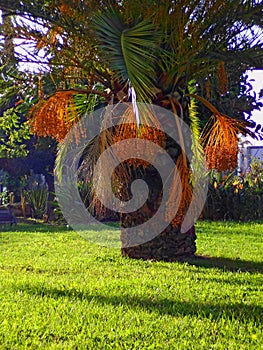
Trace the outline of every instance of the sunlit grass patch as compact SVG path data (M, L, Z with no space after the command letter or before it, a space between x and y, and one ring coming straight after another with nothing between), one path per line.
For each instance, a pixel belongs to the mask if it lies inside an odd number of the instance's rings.
M0 349L7 349L188 349L261 349L263 342L262 332L263 310L262 290L263 280L263 257L262 224L240 224L199 222L197 226L197 237L198 255L207 256L203 260L181 263L170 263L135 260L121 258L119 249L109 248L94 244L68 229L42 225L19 225L15 228L6 227L0 235L0 298L1 304L0 325Z

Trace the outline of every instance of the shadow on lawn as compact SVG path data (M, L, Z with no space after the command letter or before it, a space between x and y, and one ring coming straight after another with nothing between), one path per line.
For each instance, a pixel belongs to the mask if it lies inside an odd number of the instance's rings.
M263 262L259 262L249 261L239 259L235 259L220 257L198 256L198 255L192 258L191 258L186 261L189 265L192 265L207 268L218 268L227 271L238 272L236 271L247 272L252 272L263 273Z
M41 233L57 232L74 231L74 229L65 224L60 224L44 223L39 221L26 219L22 219L18 218L18 224L14 226L15 225L2 225L1 230L3 232L37 232ZM102 223L92 223L88 225L82 226L78 229L85 231L92 231L96 232L105 231L106 229L111 230L111 229L115 231L120 230L119 223L106 221Z
M99 294L91 295L87 292L79 291L75 289L70 289L46 288L42 286L31 287L27 286L24 291L35 296L37 295L41 297L49 297L53 299L66 298L92 302L103 305L124 306L134 310L139 309L149 313L153 312L160 315L181 316L197 316L200 318L208 318L218 321L221 317L232 319L236 319L246 323L250 321L260 324L263 322L263 309L261 306L242 303L227 303L227 301L221 299L222 303L214 303L190 302L167 298L163 298L157 295L153 295L152 298L130 295L107 296Z
M5 225L1 227L1 232L13 232L26 233L30 232L35 233L42 233L59 232L72 231L72 229L65 226L60 225L56 225L45 223L40 222L32 220L28 220L24 222L20 222L19 218L18 224L14 226L15 225Z

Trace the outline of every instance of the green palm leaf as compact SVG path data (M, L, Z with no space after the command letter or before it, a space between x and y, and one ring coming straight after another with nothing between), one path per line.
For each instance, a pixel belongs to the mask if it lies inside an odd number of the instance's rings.
M94 30L99 42L99 47L104 57L107 61L110 69L114 72L116 79L122 83L126 83L130 82L135 90L138 97L143 101L147 101L149 97L154 96L154 86L152 78L154 77L155 73L154 69L155 59L154 53L156 49L158 41L158 36L153 24L147 21L142 21L129 28L123 22L119 14L113 13L101 14L94 19Z

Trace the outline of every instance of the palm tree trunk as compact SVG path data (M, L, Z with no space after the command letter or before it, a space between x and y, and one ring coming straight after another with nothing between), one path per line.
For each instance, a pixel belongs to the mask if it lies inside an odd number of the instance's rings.
M122 245L121 252L122 256L127 256L131 258L140 259L162 260L167 261L183 260L193 256L196 251L196 246L195 242L196 238L195 229L193 226L187 233L181 233L180 227L174 227L169 223L165 230L148 242L135 246L131 246L131 237L125 232L125 228L132 227L135 232L133 234L132 241L134 242L137 235L139 239L144 234L138 225L142 224L154 216L159 206L162 199L161 190L161 182L158 176L152 168L146 174L143 180L147 182L150 192L149 197L145 204L137 212L126 214L122 214L120 218L121 228L121 239Z
M133 246L133 242L140 241L140 237L146 234L140 229L140 225L146 222L154 216L159 207L162 200L162 181L156 170L150 166L143 173L137 169L136 174L141 176L137 176L147 183L149 190L149 196L145 204L140 209L135 212L127 214L121 214L120 218L121 228L122 256L127 256L131 258L141 259L162 260L167 261L184 260L194 255L196 251L196 246L195 242L196 238L194 226L187 233L182 233L180 225L176 226L172 223L168 224L165 230L161 232L151 240L145 243L139 245ZM126 232L125 228L133 228L133 233L131 238ZM155 232L155 226L149 229L151 232ZM134 238L138 236L138 239Z
M137 246L131 247L122 247L121 250L122 256L127 256L134 259L152 260L159 261L172 261L185 260L193 257L196 250L195 240L196 238L194 226L186 233L180 233L180 230L172 227L173 226L169 225L166 230L149 242ZM125 239L122 234L122 243L124 243Z
M134 235L139 237L145 234L141 230L139 225L145 222L154 216L162 200L162 181L156 170L152 166L148 166L145 172L141 169L137 169L137 174L144 174L139 176L148 184L150 191L148 199L144 205L139 210L134 213L128 214L122 214L120 218L121 228L121 238L122 246L121 250L122 256L127 256L131 258L142 259L162 260L167 261L184 260L188 258L193 257L196 251L196 246L195 242L196 238L194 225L187 233L182 233L180 225L176 226L170 222L165 230L149 241L140 245L132 246L130 236L125 232L125 228L132 227L135 232L132 238L133 243L135 240ZM184 122L190 125L189 114L188 101L181 92L181 98L177 106L179 110L175 112L175 105L164 99L166 108L172 110L179 115L183 112ZM178 156L181 154L181 149L175 141L168 138L166 141L166 150L176 164ZM185 139L184 144L190 149L191 147L191 141ZM162 105L162 101L154 101L155 104ZM190 144L186 145L186 141Z

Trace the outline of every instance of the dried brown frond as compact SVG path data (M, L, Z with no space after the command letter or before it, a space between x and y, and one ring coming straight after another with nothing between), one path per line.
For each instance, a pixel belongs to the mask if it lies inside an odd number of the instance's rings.
M83 155L84 161L78 171L81 176L85 175L86 181L88 183L96 181L98 183L100 194L100 198L98 196L93 185L91 188L90 195L90 201L89 210L99 219L104 217L108 213L108 209L103 204L100 199L104 199L107 201L112 197L112 193L119 197L118 189L123 188L122 193L125 188L128 189L128 185L130 177L129 169L116 158L116 154L113 152L111 146L115 143L111 120L112 116L112 107L110 104L108 109L106 108L100 134L94 138ZM105 151L109 152L103 163L101 161L98 165L99 158ZM97 168L96 179L94 179L94 171L95 167ZM109 176L110 174L111 183L109 183ZM112 173L108 173L112 170Z

